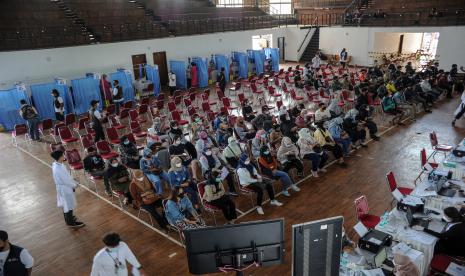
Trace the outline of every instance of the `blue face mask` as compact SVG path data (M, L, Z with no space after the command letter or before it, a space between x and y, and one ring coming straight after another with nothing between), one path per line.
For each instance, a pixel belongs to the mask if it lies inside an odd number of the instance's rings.
M271 152L267 151L262 152L265 154L263 155L269 155L269 153Z
M221 178L219 177L218 176L215 180L217 181L215 182L221 182Z

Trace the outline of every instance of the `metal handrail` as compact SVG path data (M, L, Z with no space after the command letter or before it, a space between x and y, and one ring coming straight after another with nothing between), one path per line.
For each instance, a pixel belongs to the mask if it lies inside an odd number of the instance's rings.
M310 33L310 30L311 32L313 25L314 27L314 24L315 26L318 19L318 15L314 20L312 25L311 25L312 27L309 28L302 42L299 47L297 52L301 52L300 51L303 45L306 40L306 39Z

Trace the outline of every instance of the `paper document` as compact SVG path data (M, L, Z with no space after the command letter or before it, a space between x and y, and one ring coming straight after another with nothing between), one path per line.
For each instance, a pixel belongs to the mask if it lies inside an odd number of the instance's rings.
M414 196L408 195L403 199L403 202L409 205L415 206L416 205L422 205L423 203L423 201L419 198Z
M392 191L392 194L395 199L399 202L403 199L403 196L400 191L396 188L396 189Z
M445 272L453 276L461 276L465 275L465 266L461 266L453 262L451 262L447 268Z
M362 270L362 273L366 276L384 276L384 274L381 268L376 268L378 269L366 270Z
M383 242L377 239L372 237L372 239L371 237L368 241L377 245L379 245Z
M365 236L368 232L368 230L364 225L362 222L359 222L353 227L354 229L360 237L361 237Z
M226 167L223 167L221 171L221 180L222 180L226 179L227 175L228 177L229 171Z

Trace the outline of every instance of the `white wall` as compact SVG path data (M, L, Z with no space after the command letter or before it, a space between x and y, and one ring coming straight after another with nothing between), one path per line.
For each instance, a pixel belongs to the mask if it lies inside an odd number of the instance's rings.
M448 70L453 63L465 65L465 56L463 53L463 48L465 45L465 26L458 27L376 27L372 28L368 27L325 27L320 29L320 47L325 53L332 54L338 54L344 46L352 57L352 63L360 65L370 65L372 62L367 53L374 51L374 46L375 34L379 32L410 33L440 32L437 54L440 62L440 67Z
M417 50L421 48L421 44L423 36L423 33L404 33L404 37L403 44L402 53L413 53L417 51Z
M375 34L374 41L373 52L387 52L389 53L393 52L397 52L398 50L400 38L401 33L392 33L376 32Z
M287 60L296 60L298 45L305 35L306 30L301 30L294 26L285 28L278 28L236 32L218 33L202 35L136 41L71 47L50 49L6 52L0 52L0 88L6 88L16 81L22 81L28 84L53 80L56 77L72 78L81 77L87 72L113 72L118 68L132 69L131 55L141 54L145 53L149 64L153 64L152 52L166 51L167 60L174 59L186 60L190 56L209 57L213 54L229 54L233 51L245 51L252 48L252 35L273 34L273 46L277 48L277 37L285 37L285 56Z

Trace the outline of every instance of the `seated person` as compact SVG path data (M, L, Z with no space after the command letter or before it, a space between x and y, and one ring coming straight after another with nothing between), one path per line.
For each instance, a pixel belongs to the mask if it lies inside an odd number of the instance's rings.
M359 123L362 128L368 128L369 133L371 138L376 141L379 141L379 137L376 135L377 131L377 127L376 123L372 120L371 115L372 111L369 105L361 105L358 109L357 107L358 114L356 117Z
M446 231L439 235L439 239L436 244L434 250L434 254L444 254L452 256L456 256L465 257L465 222L464 218L460 213L455 207L448 207L444 209L444 214L443 218L448 224L446 227Z
M278 170L278 163L275 157L271 155L270 149L266 146L261 147L261 153L258 161L262 174L270 178L275 179L280 179L282 186L282 195L289 197L290 195L287 189L291 187L295 191L301 191L294 183L287 173L283 171Z
M292 141L293 142L297 142L298 139L297 134L298 128L294 121L290 119L290 114L286 111L285 114L280 115L280 122L281 122L280 126L283 136L289 137Z
M299 157L299 150L291 140L289 137L284 137L281 145L278 150L277 154L277 158L282 166L284 171L288 173L293 168L297 169L297 174L299 177L303 177L303 165Z
M199 132L198 140L196 142L195 147L197 155L197 156L201 156L201 155L204 150L204 148L209 148L216 147L216 145L213 141L208 135L207 132L203 131Z
M245 140L252 139L255 137L256 131L252 129L248 129L248 128L245 123L243 117L237 117L236 121L236 125L234 127L235 133L239 136L240 140Z
M330 103L327 109L328 109L331 116L331 118L335 118L341 115L342 115L342 111L340 106L339 105L339 100L336 98L334 98L330 100Z
M382 107L384 112L388 114L393 115L394 117L391 122L393 124L403 125L402 120L403 116L403 112L397 106L395 102L392 97L393 96L385 96L382 100Z
M313 133L307 128L304 128L299 131L299 139L297 143L300 149L300 158L310 160L312 165L312 177L319 177L318 172L325 172L324 166L325 166L328 156L323 150L319 144L317 143L313 137Z
M173 144L169 146L169 152L171 157L172 157L176 156L181 158L183 162L183 165L188 166L191 162L193 158L192 157L189 153L187 149L185 144L182 143L182 137L180 136L175 136L177 137L173 137Z
M119 149L122 162L124 165L132 169L139 169L140 157L137 147L133 142L131 142L125 135L121 137L121 141Z
M165 230L167 229L167 223L166 218L163 211L162 200L155 192L153 186L150 182L140 170L135 170L132 180L129 187L130 192L133 199L133 206L136 208L142 208L148 212L157 222L160 227ZM162 208L162 213L157 212L157 208Z
M125 197L124 204L132 204L132 199L131 195L129 191L129 185L131 181L129 173L126 167L119 163L118 158L114 157L109 160L109 166L106 172L109 181L111 185L112 190L114 190L123 193Z
M242 154L242 150L239 143L237 141L235 137L229 137L228 141L228 145L223 149L223 156L224 158L232 168L237 168L237 167L239 160L240 155Z
M159 116L159 113L158 116L154 116L152 126L148 129L147 134L147 143L155 142L159 142L161 139L165 139L169 138L165 131L166 127L162 120Z
M334 93L338 91L342 90L342 83L340 82L338 77L336 76L334 76L333 79L333 81L331 85L331 88L333 92Z
M208 174L208 178L204 187L205 191L203 196L203 200L216 207L222 210L224 216L228 222L226 224L232 224L237 217L236 208L234 203L229 196L225 195L225 190L223 185L220 171L214 170Z
M224 122L220 124L216 130L216 141L218 146L220 147L224 147L227 145L227 141L230 136L232 136L232 128L230 128L228 123L226 122L225 124Z
M268 123L272 122L273 118L270 114L270 112L268 106L264 105L263 107L262 105L262 113L256 116L251 122L254 127L256 130L263 129L265 124L268 122Z
M199 203L197 187L195 181L191 179L187 168L182 163L181 159L178 157L172 157L171 162L171 167L168 173L168 177L170 185L172 190L177 187L183 188L183 191L189 195L190 199L196 208L199 208Z
M395 102L396 106L401 110L406 112L413 122L415 119L415 115L416 113L414 105L412 105L406 101L404 95L401 91L397 91L392 97Z
M364 127L361 126L364 124L360 124L357 117L359 112L354 108L350 110L349 110L345 116L343 120L343 129L349 136L351 140L352 145L353 145L358 148L361 147L359 146L366 147L367 146L365 142L366 138L366 131Z
M163 187L161 183L161 178L168 182L168 177L167 173L163 171L160 161L157 156L153 155L153 151L146 147L144 150L142 159L140 161L140 168L144 174L150 181L154 186L154 188L159 196L163 193Z
M271 130L270 134L269 135L269 141L270 147L273 153L275 154L279 148L281 144L283 136L279 124L275 124Z
M182 187L174 187L170 192L168 199L167 198L165 209L167 221L172 225L176 226L180 230L194 229L201 228L206 226L203 220L194 208L191 202L184 192Z
M230 194L233 195L237 195L236 190L234 184L234 180L232 172L231 171L233 170L223 166L217 155L213 153L213 149L207 148L203 153L199 160L200 164L201 164L202 172L203 175L209 174L214 170L223 170L223 168L228 171L228 172L225 179L227 180L228 185Z
M257 195L257 210L258 214L263 215L264 213L262 207L263 195L265 189L270 197L270 204L276 206L282 206L282 203L276 200L275 197L272 184L267 182L264 182L262 177L258 173L255 167L251 162L247 154L243 153L240 158L239 166L237 172L239 179L239 184L242 186L254 191Z
M174 139L174 137L183 137L184 135L184 134L177 121L171 121L170 124L170 128L168 134L169 140L171 143Z
M258 158L260 155L260 151L261 147L267 145L268 141L266 133L266 131L261 129L262 130L258 130L255 136L256 137L252 139L251 147L252 155L256 158Z
M250 122L256 117L254 114L252 106L250 106L248 99L244 99L244 100L241 105L242 105L242 115L245 120L245 121Z
M102 157L98 154L96 149L93 147L89 147L87 150L87 156L83 159L84 169L89 174L94 177L103 177L105 189L105 193L108 195L111 195L111 192L109 184L108 177L105 170L105 162Z
M324 103L319 103L319 108L315 113L315 122L325 121L331 118L331 115L329 111L326 107L326 104Z
M317 128L314 133L314 138L317 143L321 146L323 150L327 151L331 151L336 159L338 160L338 164L342 166L346 166L343 155L343 151L340 145L335 142L332 137L329 131L324 127L324 123L323 122L319 122L316 124Z
M198 137L198 135L200 132L201 131L207 131L209 127L209 123L208 120L202 119L198 114L194 114L192 117L191 129L192 137Z
M328 125L328 130L331 135L332 139L338 144L342 146L344 156L347 157L349 154L351 144L351 140L348 134L342 129L343 120L341 117L337 117L328 122L330 123Z

